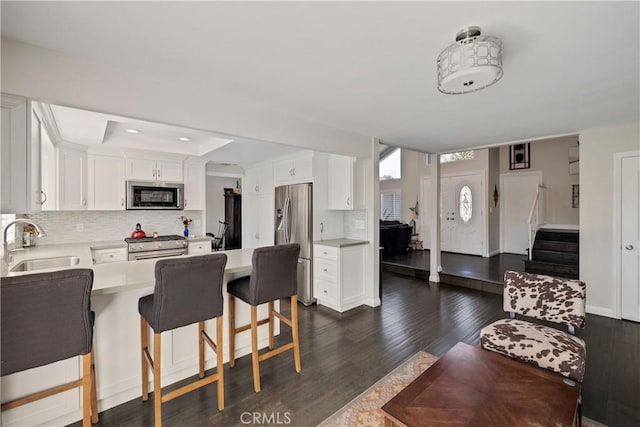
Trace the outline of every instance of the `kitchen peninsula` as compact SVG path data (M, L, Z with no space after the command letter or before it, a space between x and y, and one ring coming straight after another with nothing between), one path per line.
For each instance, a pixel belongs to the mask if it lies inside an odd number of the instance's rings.
M96 316L94 331L94 345L96 365L98 402L100 411L116 406L127 401L141 397L140 328L138 309L138 298L153 292L155 263L158 259L93 264L92 251L124 247L124 241L40 246L13 253L12 267L24 260L71 256L79 258L79 263L69 268L91 268L94 272L94 281L91 304ZM80 390L76 389L2 413L2 424L6 426L17 425L65 425L81 419ZM162 353L163 373L162 384L167 385L196 374L198 370L198 352L197 325L191 325L164 333ZM25 395L62 382L80 378L81 368L79 358L73 358L50 365L2 377L2 393L8 399ZM252 248L217 252L227 254L227 264L225 269L224 304L224 322L223 355L225 363L229 361L226 282L236 277L248 275L251 270ZM251 353L250 338L248 334L237 336L236 357ZM249 307L239 303L235 311L238 323L248 323L250 319ZM259 348L265 347L268 343L267 329L259 330ZM215 367L215 354L208 350L206 356L206 370ZM206 322L208 332L216 342L215 331L215 321L211 320ZM267 308L265 304L259 308L260 319L267 316ZM3 265L2 276L24 274L11 272ZM274 331L279 334L279 323Z

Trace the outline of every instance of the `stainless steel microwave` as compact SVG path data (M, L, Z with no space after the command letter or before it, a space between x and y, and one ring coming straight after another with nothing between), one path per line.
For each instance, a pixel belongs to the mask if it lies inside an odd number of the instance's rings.
M127 187L126 197L127 203L127 210L182 210L184 206L184 185L180 183L154 182L132 181L127 181L126 187Z

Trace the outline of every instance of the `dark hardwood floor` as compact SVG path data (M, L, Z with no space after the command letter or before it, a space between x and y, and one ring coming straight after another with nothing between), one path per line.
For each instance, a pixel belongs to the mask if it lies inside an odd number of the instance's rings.
M383 305L376 308L360 307L341 314L322 307L299 307L302 363L302 373L295 374L292 354L286 353L261 363L262 392L253 393L250 355L239 359L232 370L225 364L225 409L221 413L217 409L215 383L163 404L163 425L170 426L242 425L253 412L291 421L290 426L314 426L332 414L416 352L422 350L441 356L459 341L474 345L479 342L479 329L503 316L501 295L440 284L430 284L422 280L384 272ZM587 341L587 370L583 391L583 415L611 426L640 426L640 324L589 315L586 328L577 333ZM100 413L100 426L148 426L153 424L153 403L152 398L147 402L137 399ZM286 327L279 340L289 339L290 335ZM276 424L277 418L271 418L271 424ZM164 389L169 391L180 383Z
M527 255L508 254L504 253L495 255L491 257L486 257L446 252L441 253L442 274L486 281L496 283L503 285L504 272L508 270L524 272L524 262L527 258ZM386 265L410 268L428 273L430 269L430 250L415 250L383 258L383 264Z

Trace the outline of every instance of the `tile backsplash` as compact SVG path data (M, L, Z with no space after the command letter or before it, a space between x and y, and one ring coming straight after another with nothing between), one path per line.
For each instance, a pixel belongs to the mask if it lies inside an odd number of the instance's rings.
M102 241L121 240L129 236L135 228L136 223L140 223L144 231L150 236L155 230L161 235L177 234L182 235L184 227L178 218L182 215L194 220L189 228L191 235L204 235L202 216L202 211L63 211L49 211L29 214L27 216L43 227L47 235L36 240L38 245L73 243L79 243L93 241Z
M344 237L347 238L359 240L368 240L367 229L367 210L355 210L351 211L344 211L343 218L343 227Z

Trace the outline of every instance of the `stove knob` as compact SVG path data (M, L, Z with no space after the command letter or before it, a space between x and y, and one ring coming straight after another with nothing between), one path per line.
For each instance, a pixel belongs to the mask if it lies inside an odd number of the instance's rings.
M162 248L162 243L158 243L158 248Z
M176 241L175 244L176 246L180 246L180 242L178 241Z

